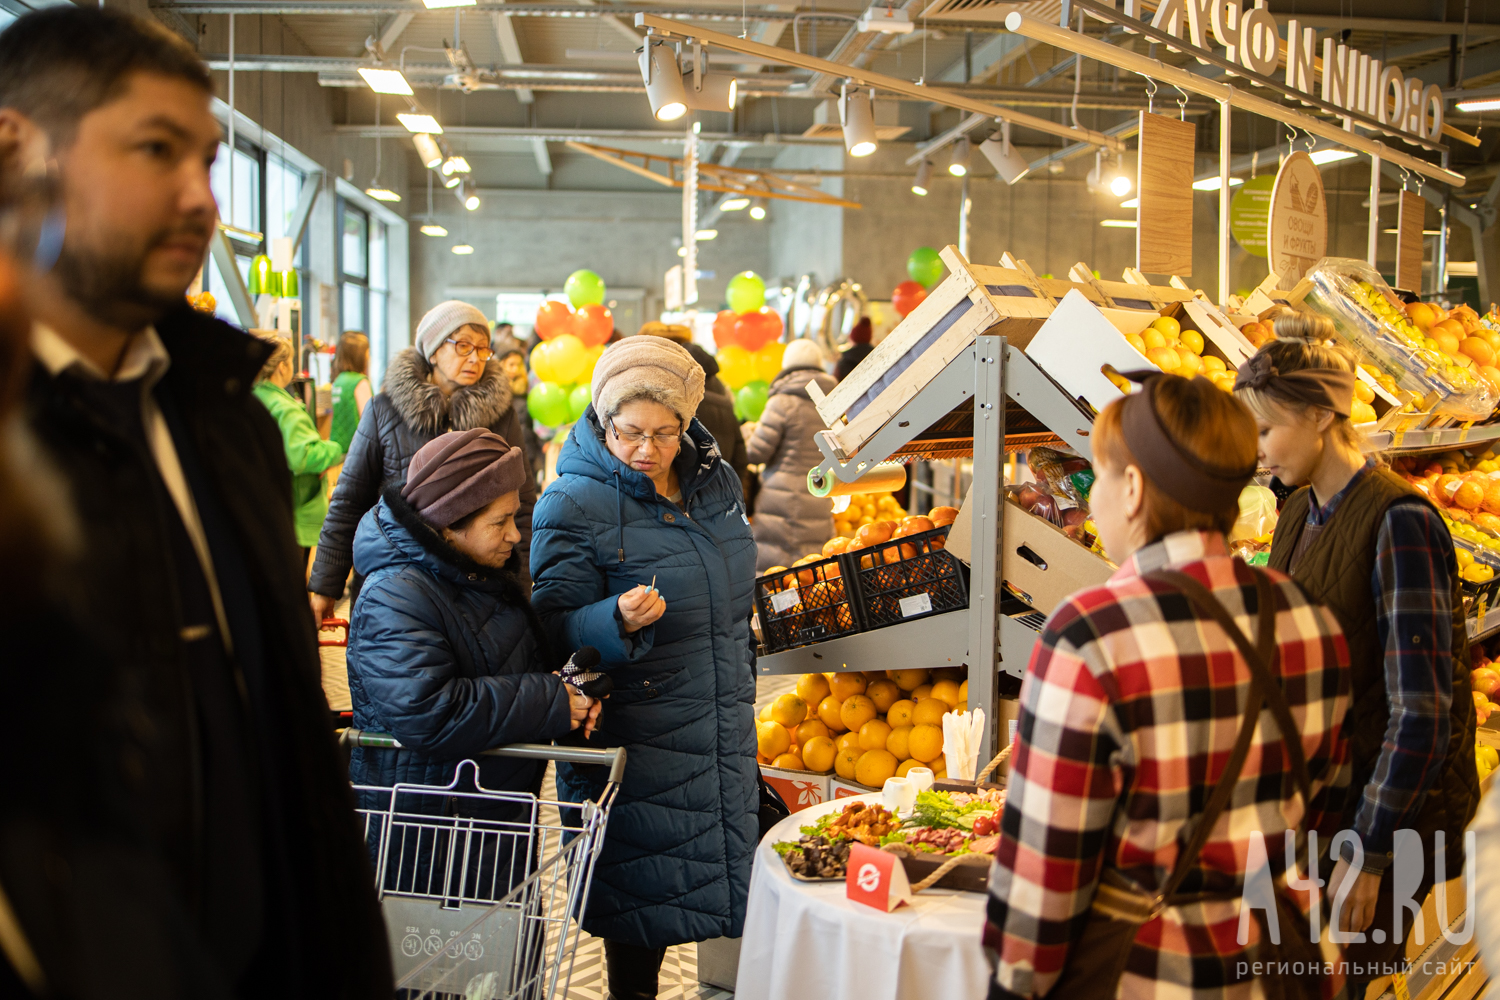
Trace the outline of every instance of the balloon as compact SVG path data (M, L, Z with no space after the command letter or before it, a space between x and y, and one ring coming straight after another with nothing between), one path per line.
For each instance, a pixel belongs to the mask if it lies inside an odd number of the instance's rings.
M589 385L583 383L573 388L568 397L570 416L573 421L579 420L591 402L591 390Z
M753 352L758 351L777 339L781 334L783 326L779 313L765 309L754 312L745 313L737 317L735 325L736 338L739 344L749 351Z
M587 348L587 358L583 374L579 376L578 381L584 383L591 381L593 372L599 358L605 350L605 345L602 344Z
M773 341L752 355L752 367L753 381L771 382L781 370L783 357L786 345Z
M752 381L740 388L736 394L736 400L745 420L754 421L759 420L769 397L769 387L766 381Z
M572 310L567 303L549 300L542 304L538 311L535 324L536 333L543 341L547 341L559 335L572 332L573 315Z
M544 381L531 389L527 397L527 410L536 422L549 427L560 427L570 422L571 415L568 392L555 382Z
M605 284L599 275L589 270L582 269L572 273L565 281L564 291L574 308L603 303L606 293Z
M892 292L892 305L899 314L904 317L914 310L927 296L927 290L916 281L909 280L898 284Z
M719 367L719 378L732 390L737 390L754 379L753 365L750 352L737 345L731 345L720 350L716 356Z
M765 295L765 285L762 279L753 272L747 271L736 275L729 281L726 292L727 303L732 311L740 315L758 310L764 305Z
M557 375L552 366L550 342L544 341L532 350L529 361L529 367L539 381L545 383L550 382L554 383L558 381Z
M588 360L588 350L578 338L571 334L563 334L543 345L549 349L547 360L555 377L551 380L563 385L572 384L580 379Z
M731 310L726 309L718 312L713 327L713 335L716 346L721 349L733 345L740 345L735 331L737 314Z
M572 334L578 338L584 346L590 348L605 343L614 330L611 310L600 304L595 303L585 305L579 308L572 318Z
M906 265L908 274L912 280L929 289L933 287L944 275L946 268L937 252L929 247L918 247L909 257Z

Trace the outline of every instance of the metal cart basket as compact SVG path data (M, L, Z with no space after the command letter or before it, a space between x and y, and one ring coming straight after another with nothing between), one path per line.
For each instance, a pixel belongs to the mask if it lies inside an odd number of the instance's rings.
M567 993L588 889L627 757L624 749L600 750L517 743L484 751L481 755L608 766L609 777L597 802L558 803L527 792L493 791L481 787L478 763L460 761L449 785L354 786L388 932L399 995L408 998L455 996L471 1000L547 1000ZM402 749L390 735L345 729L340 742L349 747Z

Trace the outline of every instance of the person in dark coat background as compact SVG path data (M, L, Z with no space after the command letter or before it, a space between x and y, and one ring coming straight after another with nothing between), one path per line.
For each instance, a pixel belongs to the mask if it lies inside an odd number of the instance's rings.
M387 365L383 388L365 409L329 504L307 588L315 617L320 621L331 614L353 566L353 538L361 518L378 502L384 484L402 481L412 458L425 443L447 431L485 428L512 442L524 440L508 381L498 361L491 357L487 318L474 306L454 299L431 309L418 324L415 346L402 351ZM520 547L523 573L527 564L532 512L537 490L530 481L520 491L522 505L517 520L523 538ZM360 582L357 575L351 587L351 605L357 596Z
M869 317L860 317L849 333L849 343L843 347L835 367L834 378L841 383L872 351L872 326Z
M593 401L561 450L556 479L538 502L533 552L534 604L562 656L585 645L596 647L614 683L590 746L629 748L627 768L594 877L583 929L604 939L610 997L621 1000L655 997L666 946L742 934L759 805L753 710L755 686L750 628L755 553L737 479L694 414L703 396L703 371L685 349L660 337L633 336L604 350L590 383ZM604 784L603 768L558 766L558 796L574 802L597 798Z
M190 46L159 24L118 11L65 5L26 14L0 34L0 138L13 147L26 175L55 177L67 227L55 268L27 280L34 320L26 419L45 457L61 475L81 532L80 556L67 567L68 594L84 612L78 633L102 655L106 686L141 749L124 760L129 804L142 820L144 841L164 870L161 888L174 899L203 954L209 978L169 964L143 971L137 954L126 968L108 969L113 996L390 997L393 987L386 934L349 790L327 722L313 624L308 615L293 528L291 481L279 432L250 387L271 349L256 338L188 308L183 295L204 262L218 217L208 174L220 146L210 73ZM44 853L28 877L53 897L87 898L93 873L61 867ZM85 907L75 912L85 924L102 913ZM97 734L74 727L69 738L90 741ZM130 920L151 921L159 915L144 908Z
M495 359L499 362L508 382L512 395L512 406L521 430L522 439L519 443L523 448L534 477L544 469L545 463L542 444L534 429L534 422L527 407L529 388L529 377L524 346L510 333L510 324L501 324L491 338L491 344Z

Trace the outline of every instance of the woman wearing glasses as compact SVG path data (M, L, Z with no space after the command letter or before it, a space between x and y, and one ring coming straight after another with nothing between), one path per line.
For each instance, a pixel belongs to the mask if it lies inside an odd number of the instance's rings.
M491 353L488 320L478 308L457 300L442 303L428 312L417 325L415 346L400 352L387 366L383 388L364 409L325 517L308 586L312 608L318 621L330 616L353 566L353 540L360 519L378 502L383 485L403 483L411 460L422 446L444 432L488 429L511 442L523 439L513 407L508 380ZM529 477L520 490L521 507L515 519L521 534L521 570L526 571L536 487ZM361 580L357 576L351 586L351 606L357 598Z
M741 935L757 825L758 793L753 714L754 683L750 628L755 549L737 476L695 415L704 393L704 370L683 347L659 337L634 336L608 347L595 366L592 401L561 451L556 479L537 504L532 560L534 605L562 657L585 645L597 647L614 684L588 746L629 748L627 770L594 878L583 928L604 939L610 996L616 1000L656 997L659 968L667 945ZM558 767L558 795L572 801L595 799L605 783L602 768Z

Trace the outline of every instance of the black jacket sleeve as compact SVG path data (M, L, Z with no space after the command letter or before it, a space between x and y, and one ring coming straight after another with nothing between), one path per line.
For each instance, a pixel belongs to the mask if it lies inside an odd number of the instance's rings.
M353 564L352 545L359 521L378 501L384 464L379 421L389 414L390 403L383 395L377 395L366 407L354 435L324 521L308 586L311 592L333 597L341 596ZM529 530L529 507L526 524Z

